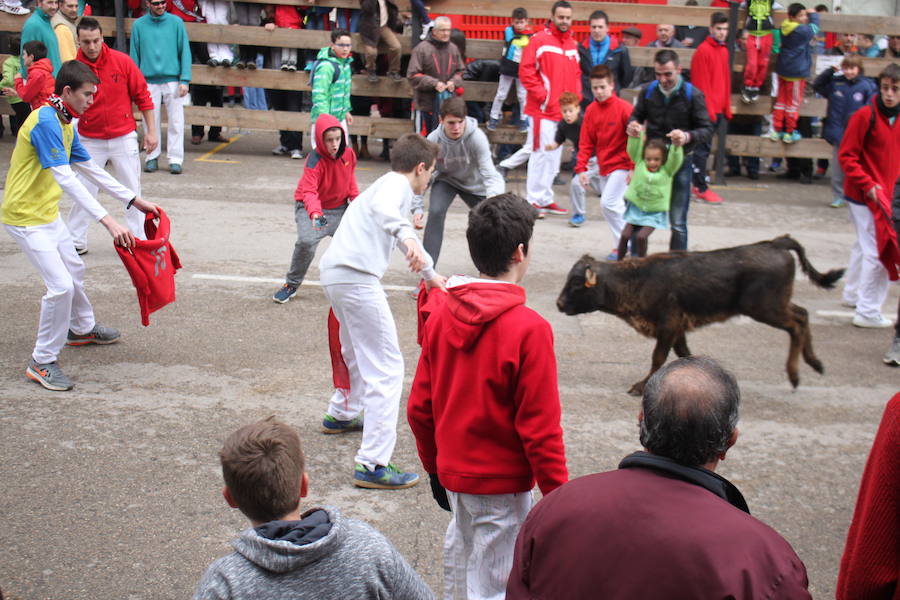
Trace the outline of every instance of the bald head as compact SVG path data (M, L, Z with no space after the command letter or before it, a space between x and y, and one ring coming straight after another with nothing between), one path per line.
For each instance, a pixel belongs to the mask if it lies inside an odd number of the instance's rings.
M666 457L686 466L702 466L717 461L731 445L738 418L740 394L735 377L712 359L705 357L684 357L664 366L649 379L644 390L640 431L640 442L650 453Z

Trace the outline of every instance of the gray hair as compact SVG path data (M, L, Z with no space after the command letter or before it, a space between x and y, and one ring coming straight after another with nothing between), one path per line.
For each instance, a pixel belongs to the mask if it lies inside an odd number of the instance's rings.
M640 442L650 453L669 458L680 464L688 466L701 466L715 460L727 450L739 417L740 392L735 377L712 358L698 356L689 356L672 362L659 369L646 383L642 400L643 416L640 426Z
M436 26L440 23L444 23L452 28L452 22L450 18L446 16L439 16L434 19L434 25Z

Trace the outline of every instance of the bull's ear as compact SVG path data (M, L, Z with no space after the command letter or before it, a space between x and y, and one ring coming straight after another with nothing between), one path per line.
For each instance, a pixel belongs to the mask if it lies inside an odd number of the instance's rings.
M595 274L589 266L585 271L585 287L591 288L597 285L597 278Z

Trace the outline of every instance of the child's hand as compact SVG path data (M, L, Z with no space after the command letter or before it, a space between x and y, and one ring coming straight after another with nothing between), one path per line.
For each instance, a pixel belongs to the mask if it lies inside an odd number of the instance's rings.
M626 134L631 137L640 137L642 130L641 124L636 121L632 121L628 123L626 130Z
M270 22L265 24L264 27L267 31L274 31L276 28L275 24Z
M583 188L587 189L589 185L589 179L588 174L586 171L578 174L579 180Z
M424 213L416 213L413 217L413 224L416 229L424 229Z
M453 93L455 89L455 85L453 81L449 81L447 82L446 83L446 91Z
M438 82L435 86L435 90L440 93L445 91L447 87L445 83L443 82Z
M559 144L555 143L556 142L552 142L545 145L545 150L550 151L552 151L558 148L559 148Z
M406 258L411 272L419 273L424 266L425 263L419 243L416 238L410 238L403 241L406 248Z
M436 288L446 292L446 284L447 278L439 274L435 273L435 276L431 279L425 281L426 287L429 290Z

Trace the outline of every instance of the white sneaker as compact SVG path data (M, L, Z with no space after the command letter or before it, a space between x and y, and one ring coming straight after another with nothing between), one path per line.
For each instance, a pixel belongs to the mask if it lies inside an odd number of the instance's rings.
M434 20L422 26L422 31L420 36L420 40L426 40L430 32L434 26Z
M890 320L879 314L878 317L872 318L860 316L857 312L852 319L852 324L857 327L864 328L872 328L876 329L887 328L893 326L893 322Z
M280 145L278 146L272 150L272 154L278 156L282 156L288 153L288 149L284 146Z
M841 301L841 306L855 309L856 307L856 302L854 301L849 301L845 299Z
M303 155L299 149L293 149L295 150L291 150L290 155L291 159L299 160L303 158Z
M1 0L0 1L0 11L2 11L13 15L22 16L30 14L30 10L20 5L15 6Z

